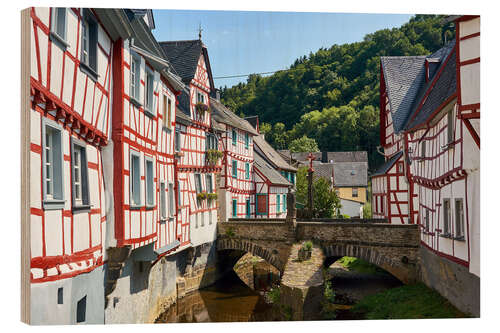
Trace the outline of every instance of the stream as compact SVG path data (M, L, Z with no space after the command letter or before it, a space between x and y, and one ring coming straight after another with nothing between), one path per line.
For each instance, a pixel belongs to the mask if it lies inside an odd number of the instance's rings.
M155 323L225 322L276 321L283 320L277 307L266 301L265 295L272 285L276 285L279 278L276 274L276 270L261 260L256 264L255 259L248 258L237 265L235 269L211 286L188 294L160 315ZM336 320L354 320L362 318L351 313L350 308L358 301L366 296L399 286L401 282L389 275L359 273L348 270L335 262L328 270L329 278L335 293L335 303L328 306L330 311L337 313L330 318Z

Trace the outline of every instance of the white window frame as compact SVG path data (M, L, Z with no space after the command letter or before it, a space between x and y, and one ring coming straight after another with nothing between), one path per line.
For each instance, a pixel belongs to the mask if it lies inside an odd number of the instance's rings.
M146 203L146 208L151 208L155 207L155 180L154 182L155 174L155 166L154 159L150 156L145 155L144 160L144 167L145 181ZM148 166L149 162L151 165L151 172L148 171Z
M140 105L140 90L141 82L140 84L141 62L141 58L138 54L131 50L130 53L130 89L129 94L130 98L134 101L136 105Z
M80 65L83 71L91 77L95 81L98 77L97 71L98 71L98 24L95 18L89 9L85 9L82 18L82 34L81 38ZM83 32L87 32L86 40L87 48L86 50L85 46L85 33ZM86 29L84 28L86 25Z
M73 212L77 211L81 212L90 210L90 193L89 188L88 165L86 146L85 142L72 138L71 141L71 160L72 174ZM79 161L77 162L76 156L78 156Z
M357 197L355 198L359 197L359 190L358 188L354 188L353 186L352 191L352 197Z
M64 181L64 157L63 153L64 149L63 138L63 127L59 124L47 118L42 118L42 165L43 187L43 209L48 210L63 209L65 204ZM51 147L47 147L47 127L53 133L50 138L49 143ZM50 193L47 193L47 180L50 181ZM57 145L57 139L54 143L54 136L58 135L58 148ZM47 161L47 156L50 156L49 161Z
M454 200L455 208L454 206L455 216L455 239L460 240L464 240L465 238L465 223L464 218L465 220L464 209L464 202L463 198L457 198ZM458 211L458 203L460 203L461 209L462 210Z
M129 173L129 181L130 193L129 198L130 204L130 208L137 208L142 207L143 203L142 202L142 196L141 173L141 154L134 150L130 149ZM138 158L137 166L138 170L135 170L133 160L134 162L134 158ZM138 179L138 186L137 189L134 185L134 179L137 175ZM137 195L139 199L137 203L133 197L137 190Z
M194 176L195 189L197 194L202 192L202 185L201 174L199 173L195 173Z
M452 219L452 213L451 200L448 198L444 198L443 201L443 226L442 235L445 236L450 236L451 227Z
M160 180L160 220L162 220L163 221L167 219L167 208L166 189L166 182L162 180L161 182Z
M51 19L50 36L51 40L55 42L63 48L67 48L69 45L66 40L67 32L67 20L68 16L67 9L68 8L54 7L51 10ZM58 32L58 28L57 26L59 19L59 14L64 13L64 27L63 32L62 30L63 35L60 34L61 31Z
M174 185L173 183L169 183L168 186L168 205L169 217L172 218L174 217L175 213L175 196Z
M145 75L145 79L144 102L144 109L145 111L153 116L156 116L154 99L155 82L154 73L148 66L145 66L146 70Z
M214 192L213 185L213 178L212 174L208 174L208 173L205 175L206 179L206 185L207 193L211 193ZM210 187L209 185L210 183Z

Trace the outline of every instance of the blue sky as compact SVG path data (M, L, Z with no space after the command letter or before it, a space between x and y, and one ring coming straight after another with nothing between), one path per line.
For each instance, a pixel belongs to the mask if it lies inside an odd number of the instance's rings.
M202 30L202 39L207 48L214 77L265 72L288 68L299 57L314 52L322 47L328 48L332 45L361 41L366 34L380 29L398 27L407 22L412 15L406 14L361 14L327 13L271 12L215 11L176 10L153 10L155 19L156 28L153 32L158 41L198 39L198 28L201 23ZM246 77L226 79L215 79L216 87L227 85L229 87L240 82L246 82Z

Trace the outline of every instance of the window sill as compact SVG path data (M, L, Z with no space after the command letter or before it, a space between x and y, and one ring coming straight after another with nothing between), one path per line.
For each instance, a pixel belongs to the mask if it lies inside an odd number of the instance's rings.
M145 209L148 210L154 210L156 207L156 205L151 205L153 206L146 205Z
M457 237L452 237L452 239L457 241L461 241L465 242L465 238L464 236L461 236Z
M449 150L454 148L455 143L453 142L446 144L442 146L441 145L441 150L444 151Z
M52 30L49 35L50 40L64 51L69 47L69 44L61 37L54 32Z
M144 111L145 115L149 117L150 118L154 118L155 116L155 114L147 109L144 109Z
M80 69L83 73L87 74L89 78L95 82L97 82L99 77L98 73L88 65L82 62L80 62Z
M130 205L130 210L139 210L145 206L139 205Z
M43 209L46 210L59 210L64 209L65 204L65 200L47 200L43 201Z
M444 233L446 234L440 234L440 237L445 238L451 239L452 237L452 235L448 233Z
M73 214L86 213L90 212L91 208L91 205L80 205L76 206L73 206L72 209Z
M171 133L172 131L172 129L166 126L163 126L162 129L168 133Z
M130 96L130 103L131 103L138 108L142 107L142 104L136 99L132 96Z

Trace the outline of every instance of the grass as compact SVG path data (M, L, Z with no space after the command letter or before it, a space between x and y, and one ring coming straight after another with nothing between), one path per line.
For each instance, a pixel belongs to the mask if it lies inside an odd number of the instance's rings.
M375 274L389 274L384 270L364 260L353 257L349 257L345 256L338 260L341 265L351 271L355 271L360 273Z
M444 298L440 294L421 283L409 285L391 289L374 295L366 297L356 304L354 306L351 311L359 315L362 315L364 319L416 319L439 318L463 318L467 316L458 310Z

